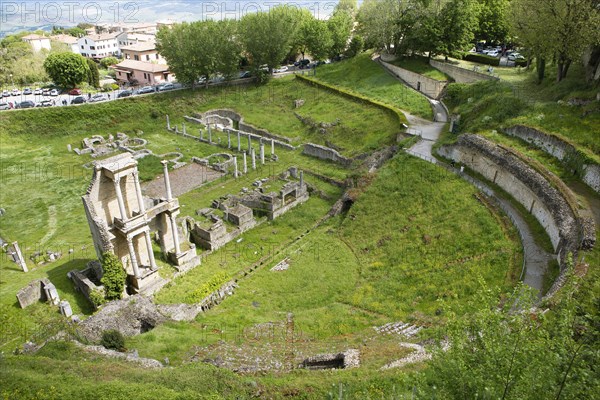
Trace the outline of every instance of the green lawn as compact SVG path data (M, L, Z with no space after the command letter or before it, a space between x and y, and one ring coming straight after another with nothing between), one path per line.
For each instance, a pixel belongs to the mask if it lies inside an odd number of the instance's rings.
M415 55L411 57L404 57L396 60L391 63L395 65L405 69L439 81L449 81L452 79L444 73L431 66L429 63L429 58Z
M403 84L384 70L381 66L371 60L371 52L365 52L353 58L336 63L321 66L317 68L317 79L332 84L351 90L405 111L428 119L432 119L432 112L431 107L426 97Z

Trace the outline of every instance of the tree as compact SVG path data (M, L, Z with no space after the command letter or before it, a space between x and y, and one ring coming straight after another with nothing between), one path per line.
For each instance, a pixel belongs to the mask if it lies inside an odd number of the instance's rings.
M347 50L346 49L345 55L348 57L354 57L362 52L364 44L364 41L361 36L357 35L354 35Z
M547 58L552 57L557 61L557 74L556 81L559 82L565 78L572 62L580 59L584 52L589 46L600 42L600 5L598 0L551 0L540 2L533 0L513 0L511 7L514 33L525 44L539 57Z
M331 44L330 57L336 57L345 52L348 42L351 35L354 23L353 13L354 11L352 7L348 6L343 3L339 3L336 8L332 16L327 21L327 26L329 30L331 39Z
M99 71L96 62L91 59L86 59L86 60L88 67L88 74L87 81L89 85L95 88L96 88L100 87L99 78Z
M80 55L68 52L59 52L57 53L50 53L43 65L47 73L56 84L67 88L71 88L84 81L87 81L89 68L86 59Z
M105 298L109 301L121 299L125 285L125 281L127 277L127 274L120 260L113 253L107 252L102 255L102 263L103 275L100 282L103 284L105 292Z
M311 18L304 21L303 22L299 29L299 34L300 50L304 59L304 57L307 50L315 60L320 60L327 58L331 52L333 42L327 22L317 19L311 16Z
M510 29L509 13L510 5L510 0L478 0L479 4L478 21L478 28L475 34L476 39L488 42L502 43L506 42Z
M444 5L438 17L439 37L438 48L441 54L445 54L447 57L458 50L462 50L469 45L474 38L474 34L478 26L478 7L475 0L451 0Z
M157 49L167 61L171 69L177 76L179 82L195 85L203 76L207 85L209 77L219 72L227 76L232 75L238 68L241 49L238 39L237 28L237 22L229 20L214 21L207 20L180 24L170 29L164 28L159 31L157 37Z
M240 22L240 37L245 51L251 63L255 70L259 70L262 65L266 64L271 74L274 68L279 65L291 49L297 34L297 30L299 26L297 17L299 12L296 8L289 6L283 5L272 8L269 12L260 12L244 15Z
M102 68L106 69L110 66L115 65L120 61L115 57L106 57L100 60L100 64L102 67Z

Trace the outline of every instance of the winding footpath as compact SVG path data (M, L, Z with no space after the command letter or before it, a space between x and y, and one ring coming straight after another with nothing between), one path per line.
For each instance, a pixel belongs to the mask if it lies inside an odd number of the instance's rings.
M434 121L428 121L418 117L406 114L412 130L420 135L420 140L405 152L449 170L472 184L484 193L509 216L519 233L523 248L524 266L520 278L527 285L537 290L538 297L542 297L543 278L550 260L556 257L549 253L536 243L533 233L527 223L516 208L507 200L499 196L493 189L483 182L459 171L459 170L441 162L433 156L433 146L440 137L448 118L445 107L437 100L429 99L434 111Z

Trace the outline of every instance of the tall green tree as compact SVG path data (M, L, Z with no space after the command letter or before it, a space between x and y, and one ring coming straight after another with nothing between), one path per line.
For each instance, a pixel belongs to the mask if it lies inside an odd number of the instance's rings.
M299 48L304 59L306 52L310 53L314 59L319 60L327 58L331 52L333 42L331 33L328 26L328 22L320 20L310 16L310 18L305 19L299 29L298 34Z
M507 41L510 30L510 0L478 0L479 4L478 17L478 28L475 34L476 39L488 42L503 43Z
M438 20L439 32L439 37L438 48L441 54L448 56L457 51L462 50L469 46L475 37L475 33L478 27L478 6L475 0L451 0L444 5L439 14Z
M89 85L95 88L97 88L100 86L99 81L99 73L98 66L94 60L88 58L86 60L88 67L88 74L87 81Z
M351 35L354 23L354 17L353 17L355 10L350 5L346 5L343 3L339 3L331 16L327 21L327 26L329 30L331 39L330 57L336 57L343 53L346 49Z
M78 54L67 52L59 52L57 53L50 53L44 62L44 67L48 75L57 85L68 88L74 87L80 83L87 81L89 72L89 67L85 58Z
M532 0L513 0L512 4L514 24L513 23L514 34L540 56L557 59L557 72L556 81L559 82L565 78L572 63L579 60L588 46L600 43L600 3L596 0L549 0L542 2L536 2Z
M267 65L270 73L272 73L274 68L281 63L290 52L297 36L297 31L299 28L299 22L297 17L299 13L298 9L286 5L283 5L272 8L267 12L260 12L244 15L240 22L240 36L243 47L252 66L257 70L263 65Z

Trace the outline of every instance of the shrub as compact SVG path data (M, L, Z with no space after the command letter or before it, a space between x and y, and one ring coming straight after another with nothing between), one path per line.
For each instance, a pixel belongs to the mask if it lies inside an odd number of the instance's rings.
M105 295L103 290L92 290L89 295L90 300L96 309L100 306L106 303L106 300Z
M100 61L100 65L105 69L107 69L109 66L117 64L120 61L115 57L106 57L101 60Z
M108 349L111 349L119 351L125 351L125 340L122 334L117 330L107 330L102 333L101 345Z
M224 272L219 272L211 277L210 279L188 295L187 300L188 303L196 303L201 301L212 293L219 289L221 286L230 280L229 276Z
M109 301L114 300L121 299L123 290L125 286L125 282L127 275L120 260L112 253L107 252L103 254L102 260L103 276L101 281L105 289L105 299Z
M483 64L495 66L499 66L500 60L499 58L489 56L482 54L478 54L468 53L464 58L465 60Z

